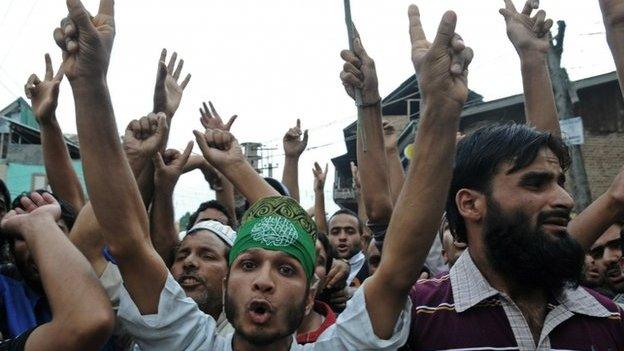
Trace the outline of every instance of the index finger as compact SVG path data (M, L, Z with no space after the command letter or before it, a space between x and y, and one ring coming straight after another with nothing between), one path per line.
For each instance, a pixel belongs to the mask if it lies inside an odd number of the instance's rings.
M53 72L51 60L50 55L47 53L44 55L46 68L45 79L47 81L52 80L53 76Z
M408 10L409 24L409 30L410 34L411 42L414 43L418 41L426 41L426 36L424 32L420 18L420 14L419 9L415 4L410 5Z
M98 14L105 15L114 16L114 0L101 0L100 3L99 7Z
M300 129L301 127L301 123L299 117L296 122L296 128Z

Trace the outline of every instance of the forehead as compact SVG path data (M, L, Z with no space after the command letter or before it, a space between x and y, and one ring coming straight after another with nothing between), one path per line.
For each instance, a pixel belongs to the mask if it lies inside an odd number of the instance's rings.
M592 248L593 248L604 245L609 242L611 241L620 239L620 232L622 228L619 224L614 224L605 231L596 241L592 246Z
M227 216L221 211L217 209L213 208L207 208L199 213L198 216L198 220L207 219L213 219L217 220L218 219L222 221L224 220L227 221Z
M335 227L350 227L357 228L358 226L358 222L357 218L352 215L348 214L339 214L332 217L328 225L330 230Z
M194 249L204 247L208 247L213 249L219 252L227 250L227 245L215 234L210 231L206 230L201 230L185 236L180 245L180 249Z
M545 172L561 174L563 171L559 160L552 150L545 147L540 150L533 161L525 167L511 172L514 167L514 162L505 162L500 166L495 176L496 177L509 179L507 178L519 177L528 172Z
M242 259L252 259L260 261L272 261L270 262L278 261L282 261L287 260L297 264L302 269L303 269L302 265L297 259L286 253L281 251L277 251L258 248L253 248L255 249L250 249L243 252L235 259L234 264Z

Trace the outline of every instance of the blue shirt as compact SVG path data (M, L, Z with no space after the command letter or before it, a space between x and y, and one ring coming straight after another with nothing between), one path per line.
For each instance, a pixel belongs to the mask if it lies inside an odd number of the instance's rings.
M13 338L37 326L50 321L52 316L49 306L45 297L32 290L24 281L14 279L0 274L0 315L2 319L0 323L4 330L2 330L5 338Z

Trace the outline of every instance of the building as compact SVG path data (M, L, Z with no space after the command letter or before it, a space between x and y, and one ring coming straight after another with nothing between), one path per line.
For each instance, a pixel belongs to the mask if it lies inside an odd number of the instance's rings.
M581 148L593 200L607 190L612 181L624 164L624 103L615 72L609 73L580 80L572 83L576 92L574 104L574 114L581 117L583 124L584 143ZM468 133L486 125L497 123L525 122L524 107L524 98L522 94L507 97L491 101L483 102L482 97L472 91L461 115L460 131ZM419 109L416 101L418 97L415 76L412 77L382 101L384 117L402 113L410 117L399 138L399 150L404 150L413 141L418 122ZM348 165L350 160L355 160L355 123L344 129L348 153L333 160L336 170L336 177L334 185L334 199L339 205L353 208L352 192L347 191L352 181ZM394 97L395 93L401 91L404 86L406 93ZM408 161L402 151L402 160L406 166Z
M400 134L400 140L405 140L414 133L420 113L420 94L417 80L415 75L413 75L382 100L382 111L383 119L391 123ZM357 211L357 204L354 197L353 182L350 167L350 162L356 162L356 136L357 126L355 121L343 130L347 153L341 156L331 159L336 171L334 180L333 195L334 200L340 207L346 207L354 211ZM470 91L466 106L471 106L482 102L483 97L475 92ZM407 166L407 160L403 154L404 146L399 148L404 166Z
M48 187L48 183L43 162L40 133L38 124L28 103L23 98L19 98L0 111L0 179L4 180L10 192L13 197L20 193ZM66 138L67 145L74 168L85 189L78 145Z

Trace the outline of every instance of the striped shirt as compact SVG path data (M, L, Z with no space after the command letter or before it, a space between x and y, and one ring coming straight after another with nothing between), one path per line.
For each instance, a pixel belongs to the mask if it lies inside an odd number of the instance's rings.
M622 321L623 311L609 299L589 289L583 288L564 290L561 296L547 305L547 313L538 345L535 344L531 331L519 308L508 296L492 287L482 275L472 260L467 249L458 260L449 273L435 278L416 282L410 293L412 304L412 321L409 340L403 350L615 350L624 350L624 325Z

